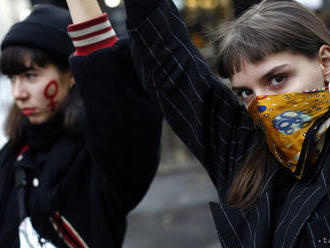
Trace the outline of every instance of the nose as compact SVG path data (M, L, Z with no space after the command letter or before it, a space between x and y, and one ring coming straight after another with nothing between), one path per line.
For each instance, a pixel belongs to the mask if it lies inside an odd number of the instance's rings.
M28 92L22 79L19 78L21 77L15 77L13 78L12 79L12 94L15 101L22 101L26 100L29 96Z
M275 93L270 90L266 88L257 88L253 90L255 95L257 96L270 95L274 94Z

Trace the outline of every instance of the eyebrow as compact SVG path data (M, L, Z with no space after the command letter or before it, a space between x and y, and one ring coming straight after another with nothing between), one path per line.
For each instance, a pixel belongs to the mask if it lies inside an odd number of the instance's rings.
M269 78L270 76L276 73L286 67L290 65L288 64L281 64L283 65L279 65L274 67L267 72L259 78L262 80ZM232 90L236 92L242 90L250 89L247 87L249 86L241 86L237 87L232 87Z
M276 73L286 67L290 65L288 64L283 64L281 65L273 67L270 71L269 71L262 76L261 79L265 79L270 77L272 75Z

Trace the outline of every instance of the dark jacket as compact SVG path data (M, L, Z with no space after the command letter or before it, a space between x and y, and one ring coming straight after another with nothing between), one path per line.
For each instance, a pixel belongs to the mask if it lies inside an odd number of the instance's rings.
M35 229L42 238L49 240L58 247L121 247L126 227L126 217L129 211L135 207L144 196L156 172L159 159L161 124L161 118L137 81L126 41L120 41L114 47L105 49L100 53L92 53L87 57L71 57L72 68L84 104L81 110L81 130L84 136L74 137L61 127L63 121L53 120L44 124L26 127L25 141L17 150L7 143L0 153L0 247L18 247L18 226L22 220L19 199L20 189L24 187L26 215L30 216ZM99 70L100 65L106 53L108 70ZM31 146L21 156L17 156L21 147L27 144ZM22 167L25 172L25 182L18 172ZM21 179L15 182L16 177Z
M258 138L255 130L253 121L249 116L244 106L240 104L237 98L219 79L210 69L190 40L186 26L171 0L151 0L145 1L125 0L127 11L132 55L138 72L149 94L156 100L163 111L166 118L174 130L196 156L207 171L218 192L219 202L210 204L218 235L223 247L275 247L302 247L302 245L313 247L330 247L330 159L329 130L325 147L317 163L310 167L309 176L300 182L285 172L272 155L268 156L268 166L264 185L259 199L250 209L245 211L230 207L225 204L226 195L236 171L238 171L247 154L251 152Z

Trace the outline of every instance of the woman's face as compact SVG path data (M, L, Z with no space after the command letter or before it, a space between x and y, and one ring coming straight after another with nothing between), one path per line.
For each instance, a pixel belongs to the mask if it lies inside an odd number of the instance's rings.
M61 103L62 103L67 96L73 80L70 72L64 73L59 72L55 66L51 64L44 67L40 67L32 63L29 70L20 74L10 76L11 81L12 93L15 103L22 112L22 114L26 116L32 124L39 124L43 123L53 116Z
M244 102L248 105L256 96L277 94L285 92L300 92L304 90L309 90L317 88L321 88L325 86L326 76L327 73L323 63L327 64L328 62L320 58L321 54L317 58L313 59L307 58L306 56L287 52L282 52L266 56L263 60L255 64L249 63L244 63L240 72L235 73L232 80L233 89ZM325 50L327 57L329 51Z

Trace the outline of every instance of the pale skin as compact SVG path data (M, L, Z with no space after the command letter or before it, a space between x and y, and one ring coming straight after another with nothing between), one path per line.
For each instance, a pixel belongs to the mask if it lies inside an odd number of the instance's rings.
M287 52L282 52L268 55L264 59L257 63L244 63L241 70L233 75L232 80L233 89L244 102L248 105L256 96L271 95L287 92L301 92L305 90L309 90L328 86L330 79L330 46L324 44L320 49L317 57L313 59L308 58L304 55Z
M68 94L70 89L74 82L71 72L61 73L54 65L50 64L44 67L40 67L34 64L32 64L26 72L10 76L12 95L16 105L29 120L33 124L40 124L45 122L55 115L60 104L64 101ZM31 64L28 61L27 64Z
M66 0L67 4L68 5L72 20L74 24L84 22L102 15L102 12L96 0Z

